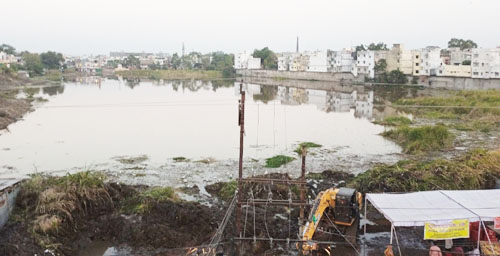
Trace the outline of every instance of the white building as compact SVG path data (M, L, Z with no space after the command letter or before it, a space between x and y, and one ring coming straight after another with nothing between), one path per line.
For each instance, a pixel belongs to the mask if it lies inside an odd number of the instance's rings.
M337 51L333 51L332 54L332 72L337 73L351 73L355 76L357 76L356 61L354 58L354 53L352 50L348 49L343 49L345 50Z
M467 49L461 50L460 48L456 47L452 48L450 48L448 49L450 54L450 65L462 65L464 61L472 62L472 49Z
M358 51L357 54L356 67L357 71L356 72L359 76L359 74L363 74L368 77L370 78L374 78L375 57L375 53L372 51Z
M472 78L482 78L486 79L495 78L500 79L500 48L496 48L484 49L472 49Z
M328 72L329 63L328 62L328 56L327 51L314 51L316 52L311 52L309 55L309 59L307 69L308 72Z
M427 48L412 51L413 72L412 72L414 76L432 76L437 75L438 71L442 64L441 51L439 47L425 47Z
M238 53L234 55L234 68L237 69L260 69L261 67L261 62L260 58L254 58L249 52L245 51L242 53Z
M289 52L284 52L286 53L281 53L277 54L278 58L278 70L283 71L289 71L290 69L290 65L292 61L298 54L299 53Z
M0 64L7 64L16 63L18 62L18 58L15 56L11 54L8 54L2 51L0 51Z

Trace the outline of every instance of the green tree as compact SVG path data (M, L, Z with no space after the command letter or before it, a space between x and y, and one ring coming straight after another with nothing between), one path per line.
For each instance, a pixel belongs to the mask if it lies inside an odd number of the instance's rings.
M386 44L382 42L380 42L376 44L374 43L370 43L372 44L368 45L367 49L372 51L383 50L389 50Z
M8 54L12 54L14 55L16 54L15 50L16 50L15 48L11 46L6 44L2 44L1 46L0 44L0 51L2 51Z
M274 69L274 70L278 68L277 59L277 58L276 54L267 47L264 48L260 50L254 50L253 57L262 59L261 60L261 62L265 70L266 69Z
M356 54L358 51L366 51L366 49L364 45L362 44L358 46L356 46L355 50Z
M122 65L123 67L130 68L140 68L140 60L134 56L132 55L130 55L124 59Z
M470 40L466 40L462 39L453 38L449 40L448 44L448 48L457 47L461 49L461 50L468 49L477 48L478 46L474 41Z
M53 51L48 51L48 52L40 54L41 61L43 65L46 69L59 69L64 61L63 55L61 53L51 52Z
M385 72L387 67L387 63L385 59L380 59L379 61L375 63L374 70L375 74L379 74Z
M174 69L182 68L181 67L182 61L180 57L179 57L177 53L174 53L172 56L170 63L171 67Z
M22 54L22 58L24 62L24 67L30 74L30 76L41 75L43 72L43 65L39 54L31 53L26 52Z

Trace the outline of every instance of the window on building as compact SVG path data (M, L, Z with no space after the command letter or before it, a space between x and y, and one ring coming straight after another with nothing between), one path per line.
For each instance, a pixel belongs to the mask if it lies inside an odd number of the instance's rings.
M473 75L478 75L478 72L473 72Z
M416 63L416 66L419 66L419 63Z
M415 74L419 74L419 70L414 71L417 73Z

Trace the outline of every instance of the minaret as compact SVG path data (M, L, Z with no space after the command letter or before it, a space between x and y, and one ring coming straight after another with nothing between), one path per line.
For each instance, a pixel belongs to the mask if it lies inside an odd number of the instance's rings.
M298 54L299 50L299 38L297 35L296 47L296 51Z
M184 41L182 44L182 56L184 56L185 52L185 50Z

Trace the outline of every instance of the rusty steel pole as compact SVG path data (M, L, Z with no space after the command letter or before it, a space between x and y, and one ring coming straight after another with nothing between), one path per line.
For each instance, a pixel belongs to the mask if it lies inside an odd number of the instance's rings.
M241 231L242 198L242 189L243 167L243 158L244 136L245 131L244 127L244 123L245 101L245 92L243 89L243 85L241 81L240 86L240 92L241 98L239 106L239 121L238 121L240 128L240 144L239 157L238 190L238 202L236 218L237 226L237 231L240 238L242 236Z
M305 168L306 161L307 147L303 146L301 148L301 161L302 159L301 168L301 173L300 180L305 183L305 178L306 166ZM303 224L304 220L304 206L300 206L299 219L299 225L300 229L302 229ZM304 202L305 198L305 186L301 184L300 193L300 198L301 202ZM302 230L298 231L302 234Z

